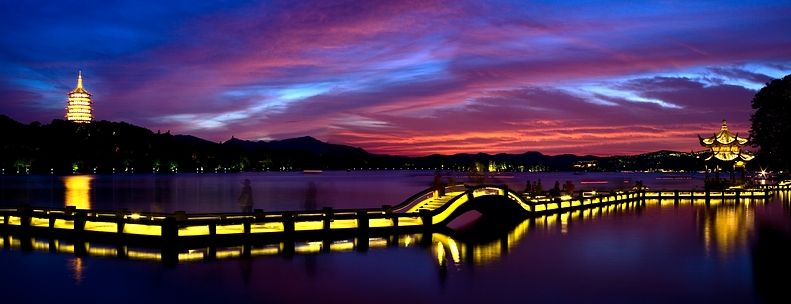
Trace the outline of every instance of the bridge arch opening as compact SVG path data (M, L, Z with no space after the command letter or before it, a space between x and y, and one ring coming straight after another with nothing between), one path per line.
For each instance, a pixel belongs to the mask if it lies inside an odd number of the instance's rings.
M479 218L485 218L488 220L505 220L509 222L515 218L521 218L524 214L524 209L516 202L506 196L495 194L491 194L472 198L461 204L445 218L440 220L440 225L449 226L460 218L466 218L468 213L480 214Z
M469 210L469 211L459 215L455 218L450 220L446 226L453 230L465 230L474 225L484 216L481 213L475 210Z

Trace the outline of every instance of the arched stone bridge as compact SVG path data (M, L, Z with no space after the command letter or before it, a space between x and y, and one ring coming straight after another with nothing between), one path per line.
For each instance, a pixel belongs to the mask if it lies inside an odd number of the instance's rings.
M419 214L422 225L446 225L461 214L474 210L486 215L505 216L527 216L563 212L573 209L580 209L629 201L648 199L721 199L764 198L771 194L771 189L760 189L717 191L621 191L598 193L594 191L581 193L576 197L566 195L558 197L532 196L513 191L504 185L485 185L471 186L460 184L446 187L441 191L433 189L427 189L411 197L401 204L393 208L393 212L405 214Z

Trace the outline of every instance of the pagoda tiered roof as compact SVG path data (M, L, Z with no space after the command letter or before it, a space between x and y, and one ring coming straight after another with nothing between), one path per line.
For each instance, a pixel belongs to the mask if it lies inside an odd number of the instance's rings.
M72 90L68 93L68 99L66 109L65 118L70 121L81 123L90 123L93 119L93 115L91 95L88 91L84 89L82 76L80 71L78 75L77 84L76 88Z

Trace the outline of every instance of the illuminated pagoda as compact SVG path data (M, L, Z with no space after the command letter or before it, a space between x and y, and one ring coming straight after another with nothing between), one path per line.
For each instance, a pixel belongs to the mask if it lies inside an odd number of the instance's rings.
M709 164L713 164L712 169L717 175L717 182L719 182L719 172L724 168L731 167L731 179L734 180L733 172L740 168L743 176L746 163L755 157L752 153L743 149L743 146L749 143L749 138L740 137L738 134L734 134L729 131L725 120L722 120L721 130L712 137L704 138L698 136L701 146L708 148L710 153L705 160ZM707 164L707 173L709 168Z
M68 121L73 121L79 123L89 123L93 120L91 94L83 88L81 70L78 74L77 87L68 93L68 101L66 109L66 114L65 116Z

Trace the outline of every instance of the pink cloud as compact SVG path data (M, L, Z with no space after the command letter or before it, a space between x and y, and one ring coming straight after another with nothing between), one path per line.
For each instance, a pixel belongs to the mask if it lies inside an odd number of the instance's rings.
M696 150L695 134L716 130L724 117L742 132L747 132L753 86L788 72L790 37L781 31L791 26L788 7L728 7L702 10L696 6L676 6L633 12L624 5L581 7L574 11L552 5L423 1L372 1L352 3L301 1L274 5L266 4L197 16L180 25L162 44L93 64L96 75L87 84L95 95L99 119L124 120L151 128L198 135L216 141L231 138L280 138L310 135L333 142L359 146L374 152L414 155L468 152L522 152L534 149L545 153L620 154L666 149ZM35 118L37 106L4 105L3 111ZM35 95L0 89L0 96L25 99Z

